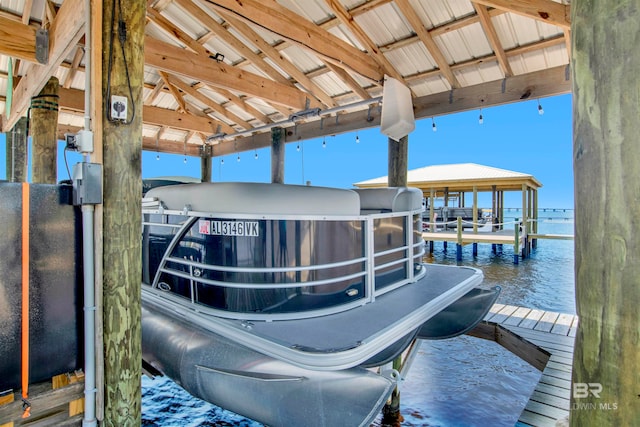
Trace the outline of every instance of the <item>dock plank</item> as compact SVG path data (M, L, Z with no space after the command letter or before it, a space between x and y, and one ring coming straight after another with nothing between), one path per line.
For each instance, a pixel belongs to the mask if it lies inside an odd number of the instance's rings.
M485 321L498 324L520 337L538 346L551 354L537 384L520 416L516 426L530 426L534 427L555 426L558 421L567 417L570 411L570 404L572 369L575 336L577 332L578 316L571 314L552 312L536 309L499 304L495 304L485 318Z
M497 303L493 305L490 310L487 314L483 320L487 321L493 316L497 314L504 306L503 304L499 304Z
M518 309L508 318L503 322L503 325L509 325L518 326L526 317L531 310L530 308L522 307L518 307Z
M562 409L542 403L530 400L526 406L525 409L531 412L546 416L547 417L555 419L556 421L565 417L569 414L569 410Z
M550 332L552 328L560 314L561 313L549 312L545 312L538 323L534 328L534 330L542 331L546 332Z
M551 330L551 333L563 335L568 335L573 321L574 315L561 313L558 317L554 325Z
M578 316L575 316L572 323L568 336L573 337L575 338L577 331L579 319Z
M527 329L533 329L544 314L544 310L532 309L527 315L523 321L517 326Z
M569 396L557 396L541 392L539 389L535 389L532 394L530 400L543 404L551 406L568 411L570 410L570 401Z
M505 305L500 311L489 319L490 322L501 324L513 314L518 308L517 306Z
M555 427L557 422L555 418L545 416L529 411L525 409L521 415L519 420L516 426L549 427Z

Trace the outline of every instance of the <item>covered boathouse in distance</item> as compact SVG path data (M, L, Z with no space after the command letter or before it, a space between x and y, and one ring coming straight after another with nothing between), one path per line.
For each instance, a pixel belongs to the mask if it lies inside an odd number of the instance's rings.
M457 233L435 233L437 227L429 227L429 232L424 233L425 241L455 241L460 245L473 243L475 255L477 242L514 244L514 263L521 248L525 257L531 245L535 248L536 240L528 241L527 236L538 234L538 189L543 186L533 175L472 163L435 165L409 170L407 176L408 186L421 189L426 200L428 223L434 225L451 221L452 228L456 227L455 222L459 216L463 216L464 222ZM522 224L527 224L522 233L518 233L518 226L515 233L504 234L504 195L505 191L519 191L522 195ZM481 239L478 234L478 225L484 220L479 212L478 199L478 192L491 192L491 217L494 224L492 236ZM359 188L387 187L388 179L387 175L353 184ZM437 198L443 200L443 206L450 208L443 210L435 206ZM472 194L471 208L462 210L468 205L466 194ZM463 233L461 228L472 228L472 233ZM445 232L447 227L443 226Z

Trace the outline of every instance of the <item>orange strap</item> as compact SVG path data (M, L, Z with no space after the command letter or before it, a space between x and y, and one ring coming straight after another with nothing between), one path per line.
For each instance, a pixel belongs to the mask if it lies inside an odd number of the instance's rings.
M23 183L22 186L22 300L21 304L22 312L21 324L22 328L22 335L21 339L22 349L21 371L22 375L22 392L23 408L24 412L22 417L26 418L30 416L30 405L28 401L29 371L29 266L30 262L29 247L30 240L29 235L30 188L28 183Z

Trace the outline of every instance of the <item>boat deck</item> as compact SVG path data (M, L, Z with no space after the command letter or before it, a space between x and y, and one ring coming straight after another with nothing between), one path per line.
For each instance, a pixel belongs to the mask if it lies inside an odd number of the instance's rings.
M270 356L307 369L345 369L363 363L378 353L392 342L406 335L459 299L481 283L483 278L481 271L475 268L425 264L425 276L413 283L405 285L377 297L374 301L350 310L319 317L272 321L255 321L224 319L197 313L188 305L181 307L143 288L143 298L149 303L164 305L195 324Z
M499 325L543 349L551 354L540 379L520 416L516 426L533 426L538 427L555 426L558 420L562 420L569 415L570 407L571 381L574 343L578 322L578 316L574 315L500 304L495 304L484 319L487 322Z

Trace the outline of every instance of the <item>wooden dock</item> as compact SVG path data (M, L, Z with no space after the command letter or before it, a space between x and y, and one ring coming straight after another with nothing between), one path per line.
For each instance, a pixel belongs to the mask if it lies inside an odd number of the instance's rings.
M495 304L479 327L495 327L495 330L504 329L547 352L549 356L543 366L542 375L520 417L516 426L532 426L539 427L552 426L569 415L570 407L571 381L574 343L579 318L575 315L566 314L501 304Z
M477 256L477 244L481 243L494 245L494 254L496 251L496 245L513 245L514 264L518 264L519 257L525 258L529 255L530 251L536 247L538 239L569 240L573 240L573 235L555 234L532 234L526 235L515 230L481 231L476 232L463 230L461 227L460 231L455 230L429 231L423 231L422 235L423 239L429 244L429 252L433 254L433 243L436 241L444 242L445 245L449 242L456 244L457 256L458 261L462 261L462 247L473 243L473 256Z

